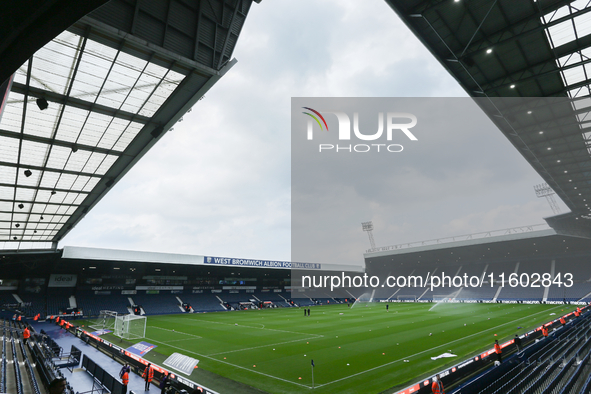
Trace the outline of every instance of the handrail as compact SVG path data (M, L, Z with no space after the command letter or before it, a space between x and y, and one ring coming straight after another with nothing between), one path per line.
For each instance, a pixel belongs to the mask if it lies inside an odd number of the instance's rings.
M18 359L16 351L15 343L15 339L11 337L12 346L12 350L14 366L15 374L16 378L17 394L23 394L23 389L22 378L19 366Z

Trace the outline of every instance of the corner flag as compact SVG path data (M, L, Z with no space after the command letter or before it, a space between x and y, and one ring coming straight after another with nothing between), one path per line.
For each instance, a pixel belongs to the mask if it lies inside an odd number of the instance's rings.
M315 386L314 383L314 362L312 358L311 360L311 370L312 378L312 382L313 390Z

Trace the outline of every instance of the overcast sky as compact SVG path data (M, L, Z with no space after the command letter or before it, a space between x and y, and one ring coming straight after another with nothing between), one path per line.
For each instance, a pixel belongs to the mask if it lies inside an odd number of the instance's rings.
M60 246L79 246L291 261L291 97L467 97L464 91L412 34L383 0L264 0L253 4L234 53L238 62L174 128L161 138L159 142L61 242ZM348 253L335 255L341 263L359 264L369 244L367 235L361 231L361 221L373 220L376 245L381 246L539 223L553 212L545 200L536 198L532 186L543 181L501 134L490 125L453 140L453 154L445 159L429 153L432 146L405 152L402 175L395 184L381 183L377 189L389 202L366 196L368 188L350 186L358 205L345 222L335 216L343 233L325 244L325 248L346 249ZM440 149L449 149L452 139L439 133ZM333 262L329 256L322 255L317 262Z

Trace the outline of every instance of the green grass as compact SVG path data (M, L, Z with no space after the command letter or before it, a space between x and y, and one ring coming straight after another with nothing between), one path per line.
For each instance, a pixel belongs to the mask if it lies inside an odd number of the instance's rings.
M147 358L157 362L159 353L165 356L177 352L200 360L199 367L190 378L220 392L228 392L225 379L214 379L218 375L252 386L269 393L378 393L393 387L400 388L444 367L492 346L494 339L507 339L552 319L551 312L559 313L565 306L513 304L442 304L429 311L433 304L413 303L393 303L387 313L384 303L350 309L345 305L313 307L310 317L304 317L302 309L288 308L254 311L149 316L145 341L159 346ZM434 360L429 359L450 350L459 357ZM315 389L312 391L311 358L315 362L314 375Z

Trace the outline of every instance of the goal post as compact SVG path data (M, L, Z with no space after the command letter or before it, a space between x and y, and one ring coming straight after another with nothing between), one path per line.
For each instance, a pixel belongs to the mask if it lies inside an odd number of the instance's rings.
M98 318L93 324L88 327L98 331L103 330L114 330L115 323L118 313L114 311L105 310L101 310Z
M402 302L416 302L417 298L417 296L415 295L397 295L397 301Z
M145 338L147 319L145 316L135 315L123 315L117 316L115 321L114 332L115 335L127 340Z

